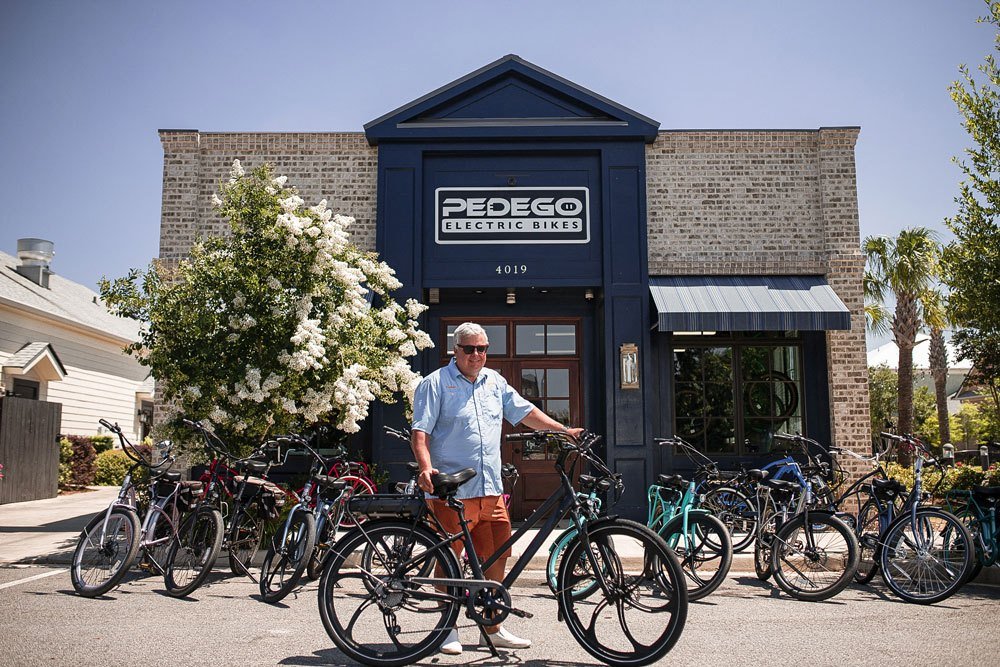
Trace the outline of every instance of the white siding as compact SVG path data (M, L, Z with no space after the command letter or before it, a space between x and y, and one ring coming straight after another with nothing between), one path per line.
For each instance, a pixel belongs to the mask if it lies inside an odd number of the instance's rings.
M0 312L0 359L8 358L27 343L35 341L49 342L66 369L66 377L60 382L48 382L47 400L62 403L62 434L95 435L100 428L98 419L103 418L121 425L127 437L136 442L139 425L136 414L136 393L149 373L148 369L139 365L135 359L122 353L122 343L4 308Z

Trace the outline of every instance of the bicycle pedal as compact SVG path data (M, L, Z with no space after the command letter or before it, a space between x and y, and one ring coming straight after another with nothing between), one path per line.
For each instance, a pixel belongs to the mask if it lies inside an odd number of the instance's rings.
M533 618L533 613L511 607L509 609L509 613L520 618L526 618L528 619Z

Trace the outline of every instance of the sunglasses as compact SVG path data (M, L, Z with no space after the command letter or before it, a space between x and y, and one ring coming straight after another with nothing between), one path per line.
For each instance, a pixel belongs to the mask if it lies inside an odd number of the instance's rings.
M489 345L458 345L458 347L463 350L466 355L471 355L476 352L486 355Z

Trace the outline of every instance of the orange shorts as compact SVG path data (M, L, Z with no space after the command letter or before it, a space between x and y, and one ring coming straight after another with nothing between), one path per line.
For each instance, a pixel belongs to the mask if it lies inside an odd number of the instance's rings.
M478 498L462 499L465 517L469 523L469 528L475 550L480 560L485 562L511 535L511 525L508 511L501 496L488 496ZM447 506L446 501L435 498L428 498L427 502L431 510L448 533L459 533L461 529L457 513ZM457 556L463 549L462 542L458 541L453 544ZM505 559L512 554L509 547L503 555Z

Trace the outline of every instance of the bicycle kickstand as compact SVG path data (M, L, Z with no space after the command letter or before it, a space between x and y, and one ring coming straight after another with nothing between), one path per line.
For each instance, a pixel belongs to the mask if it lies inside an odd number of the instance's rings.
M486 644L494 658L499 658L499 654L495 646L489 633L486 632L485 626L478 625L481 635L485 640Z

